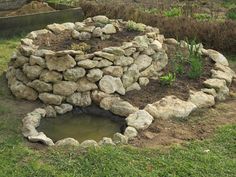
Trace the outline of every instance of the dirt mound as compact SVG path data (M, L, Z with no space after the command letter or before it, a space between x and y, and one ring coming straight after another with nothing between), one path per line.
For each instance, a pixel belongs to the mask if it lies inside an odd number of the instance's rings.
M35 1L32 1L32 2L23 6L19 9L8 14L6 15L9 16L13 16L24 15L37 13L46 12L55 11L55 9L54 9L47 4L47 3Z

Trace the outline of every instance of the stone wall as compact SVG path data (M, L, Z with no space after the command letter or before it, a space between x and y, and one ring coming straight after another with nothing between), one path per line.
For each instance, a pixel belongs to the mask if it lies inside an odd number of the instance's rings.
M20 8L22 6L28 1L26 0L0 0L0 10L8 10Z

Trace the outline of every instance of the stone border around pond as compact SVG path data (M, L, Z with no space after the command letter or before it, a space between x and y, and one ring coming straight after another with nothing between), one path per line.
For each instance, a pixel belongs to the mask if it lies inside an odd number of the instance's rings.
M167 45L180 46L187 49L189 45L184 41L179 42L171 38L166 39L159 33L159 29L142 24L138 24L144 29L144 34L140 36L136 36L131 42L124 42L122 46L105 48L91 54L85 54L81 51L70 50L56 51L41 49L34 45L34 40L40 35L50 33L59 34L66 30L70 30L73 38L85 41L93 37L99 38L102 40L106 40L113 34L124 29L128 23L122 20L111 20L104 16L97 16L77 23L52 24L47 26L47 28L29 33L26 38L22 40L17 52L12 58L6 76L8 80L8 84L12 92L16 97L31 100L39 99L46 104L45 108L39 108L27 114L23 121L22 134L32 142L41 142L49 146L55 145L59 146L66 145L72 145L84 147L104 145L110 144L111 145L126 144L138 135L138 132L146 129L150 126L154 119L166 119L174 117L182 118L186 117L193 111L199 108L205 108L215 105L215 100L224 101L229 94L229 86L236 77L235 72L228 67L228 61L223 55L216 51L211 49L207 50L200 44L194 47L200 47L200 54L211 58L215 63L214 69L211 70L212 76L203 83L205 87L198 91L190 91L190 98L186 101L181 100L175 96L167 96L156 102L148 105L142 110L121 99L118 95L125 95L126 92L133 90L140 90L142 85L147 85L150 79L157 79L161 74L168 62L168 57L166 53ZM120 116L126 117L127 127L124 134L118 133L114 134L113 139L105 137L99 142L92 140L87 140L81 143L72 138L68 138L60 140L55 143L42 132L38 132L36 129L40 124L40 120L45 117L56 117L57 114L64 114L72 110L74 105L82 107L89 106L92 102L96 103L102 108ZM91 23L98 23L99 27L91 25Z

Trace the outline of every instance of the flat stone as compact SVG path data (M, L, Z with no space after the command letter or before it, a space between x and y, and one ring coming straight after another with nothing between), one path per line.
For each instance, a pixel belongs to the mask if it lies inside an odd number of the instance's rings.
M152 62L152 58L147 55L139 55L135 61L134 64L136 64L138 68L139 71L146 69L149 65L150 66Z
M40 29L42 30L38 30L30 32L26 37L30 39L35 39L40 35L44 35L49 33L53 33L52 32L46 29Z
M102 68L107 67L112 65L114 64L110 61L105 59L98 61L98 63L96 67L98 68Z
M63 77L62 74L58 73L60 72L53 71L43 70L40 76L40 80L46 82L52 83L56 83L62 80Z
M98 62L99 61L96 61L87 59L85 60L79 61L77 64L77 65L82 67L86 69L91 69L97 66Z
M122 66L128 66L134 63L134 59L131 57L120 56L119 58L118 56L114 62L115 65Z
M44 59L41 57L36 56L32 55L31 54L29 61L30 65L38 65L43 68L47 67L46 66L46 63Z
M39 78L39 77L43 70L43 68L37 65L31 66L27 64L26 63L23 67L23 71L30 80L33 80Z
M105 75L110 75L114 77L121 77L123 74L123 68L120 66L111 66L104 68L103 71Z
M107 47L109 48L104 48L103 51L109 53L119 56L120 56L124 55L125 51L119 47Z
M114 25L110 24L106 24L108 25L104 25L106 26L102 28L103 33L108 34L112 34L116 33L116 27L115 29Z
M99 51L97 52L94 53L94 54L99 57L101 57L108 60L113 62L115 60L116 56L116 55L110 53Z
M110 109L109 110L113 113L120 116L128 116L133 113L139 110L138 109L138 108L135 107L128 102L126 101L121 100L117 101L112 103L114 104L112 104Z
M107 17L102 15L97 15L99 16L95 16L91 19L95 22L96 22L100 23L105 24L109 23L110 19L109 21L109 17L108 19Z
M52 24L47 25L47 29L51 30L53 33L58 34L59 34L66 30L65 26L61 24L54 23Z
M130 126L136 128L138 130L143 130L148 128L151 124L154 119L153 118L149 113L144 110L140 110L134 113L129 115L126 119L126 121L129 127Z
M87 148L91 148L94 147L92 148L98 147L98 143L96 141L92 140L87 140L83 141L80 145L80 147L85 149Z
M45 103L45 104L56 105L61 105L63 98L63 97L59 95L55 95L50 93L43 93L39 94L39 99Z
M56 56L55 56L51 55L53 56L47 55L46 58L46 64L49 70L64 71L73 67L77 64L76 63L74 59L74 58L67 54L67 55L58 57Z
M48 83L38 80L34 80L34 81L27 84L29 86L33 88L39 92L41 93L44 92L48 92L52 91L52 85Z
M107 95L103 95L105 96L101 98L100 101L100 107L104 109L105 110L110 110L113 104L116 102L121 100L120 97L116 96Z
M62 81L58 83L55 83L53 86L53 93L57 95L68 96L72 94L76 91L78 87L77 83L69 81Z
M229 84L231 84L233 77L233 76L229 74L219 70L213 70L212 68L211 72L212 74L212 78L223 79L224 80Z
M77 91L82 92L84 92L98 89L97 85L94 83L90 81L85 77L84 77L80 79L79 79L77 83L78 86Z
M178 118L184 118L186 117L193 111L197 108L197 106L191 102L183 101L179 99L175 96L167 96L156 102L152 104L148 104L145 108L144 110L146 111L155 118L157 119L159 118L163 119Z
M229 66L228 60L225 58L225 56L218 52L214 50L210 49L209 50L208 48L207 53L203 53L205 54L211 58L211 59L217 63L219 63L225 66Z

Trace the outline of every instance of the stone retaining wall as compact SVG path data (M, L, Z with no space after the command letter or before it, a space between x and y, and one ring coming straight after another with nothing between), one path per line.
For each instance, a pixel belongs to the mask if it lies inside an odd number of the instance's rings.
M91 105L93 101L102 108L120 116L125 117L128 126L124 134L114 134L113 141L109 139L102 140L105 145L107 141L114 144L126 143L137 135L138 132L148 128L155 118L186 117L197 108L208 107L215 104L215 99L224 100L229 93L228 86L232 81L236 74L228 67L228 61L223 55L213 50L207 50L201 47L201 54L209 57L216 62L215 68L212 72L212 78L204 82L206 88L197 92L192 92L188 101L183 101L173 96L168 96L153 104L149 104L142 110L121 99L118 95L123 95L132 90L140 90L142 85L147 85L150 79L157 79L162 74L162 70L168 63L168 58L166 53L167 45L180 46L184 48L188 48L188 44L183 41L180 43L173 39L166 39L160 34L158 29L140 24L144 30L143 34L135 37L132 41L124 42L121 46L104 48L103 50L87 54L79 50L71 50L55 51L39 49L39 46L34 45L34 40L42 34L52 33L57 34L62 33L66 30L70 30L73 38L82 41L90 40L92 38L99 38L102 40L108 40L114 34L128 28L128 22L120 20L111 20L104 16L97 16L80 22L48 25L47 28L29 33L26 38L21 40L21 44L9 63L9 69L7 73L8 84L13 94L18 98L32 100L40 99L46 106L42 109L37 109L25 117L23 121L23 134L31 141L42 141L46 144L53 145L52 140L42 133L38 133L36 129L42 117L53 117L59 114L63 114L72 110L74 106L84 107ZM100 24L98 26L90 24ZM94 142L89 142L94 145ZM74 141L70 139L69 142Z
M28 1L26 0L0 0L0 10L8 10L20 8L22 6Z

